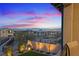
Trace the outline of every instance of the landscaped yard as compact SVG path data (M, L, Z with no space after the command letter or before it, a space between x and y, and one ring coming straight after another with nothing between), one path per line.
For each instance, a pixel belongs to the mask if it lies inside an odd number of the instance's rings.
M45 55L40 53L32 52L34 51L29 51L29 52L19 55L22 56L47 56Z

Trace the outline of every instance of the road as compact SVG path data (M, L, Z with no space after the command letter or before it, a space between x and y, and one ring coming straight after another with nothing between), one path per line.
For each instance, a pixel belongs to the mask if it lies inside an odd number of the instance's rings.
M0 43L0 55L3 55L3 50L4 46L5 46L13 40L15 39L12 37L8 37L6 38L1 40Z

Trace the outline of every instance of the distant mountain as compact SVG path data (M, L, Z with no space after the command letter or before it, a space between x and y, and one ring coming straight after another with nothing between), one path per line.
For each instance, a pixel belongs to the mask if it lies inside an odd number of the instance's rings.
M15 28L11 30L18 31L61 31L61 28L56 28L52 29L48 28L23 28L17 29L19 28Z
M53 28L55 29L49 28L14 28L11 30L18 31L61 31L61 28ZM0 28L0 30L3 29L12 29L10 28Z

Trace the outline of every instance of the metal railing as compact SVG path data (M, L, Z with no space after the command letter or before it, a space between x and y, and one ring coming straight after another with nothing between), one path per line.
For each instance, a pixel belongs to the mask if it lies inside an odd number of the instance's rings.
M63 50L61 54L61 56L70 56L70 49L68 45L66 43L63 48Z

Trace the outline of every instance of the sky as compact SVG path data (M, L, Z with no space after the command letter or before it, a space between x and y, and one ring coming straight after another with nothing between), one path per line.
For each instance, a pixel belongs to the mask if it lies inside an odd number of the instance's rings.
M22 4L18 3L20 4L15 3L17 4L13 3L15 4L8 3L10 4L4 3L6 4L0 4L0 28L53 28L51 29L56 28L61 28L61 21L62 19L61 12L58 11L60 10L58 10L52 5L48 3L28 3Z

